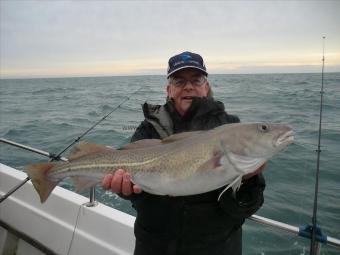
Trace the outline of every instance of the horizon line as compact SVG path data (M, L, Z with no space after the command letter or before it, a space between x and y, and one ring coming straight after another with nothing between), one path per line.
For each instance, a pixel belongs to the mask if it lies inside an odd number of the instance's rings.
M31 79L54 79L81 78L95 78L116 77L126 77L147 76L162 76L166 77L166 74L116 74L118 75L113 74L110 74L106 75L91 75L85 76L81 75L67 76L59 75L61 76L24 76L2 77L0 74L0 80ZM272 74L270 75L279 74L321 74L321 70L320 72L313 71L291 72L287 72L283 71L283 72L260 72L230 73L209 73L208 77L212 75L261 75ZM340 73L340 71L327 71L329 72L324 72L324 74L331 73Z

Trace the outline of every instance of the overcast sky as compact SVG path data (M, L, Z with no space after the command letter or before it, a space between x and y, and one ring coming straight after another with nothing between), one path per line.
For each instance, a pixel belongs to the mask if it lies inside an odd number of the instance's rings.
M340 1L106 1L102 0L86 1L82 0L74 1L51 0L47 1L15 0L0 0L0 58L1 78L16 77L100 76L105 75L165 74L169 57L173 55L187 50L199 53L203 56L210 73L262 73L285 72L321 72L322 36L326 35L326 71L340 71Z

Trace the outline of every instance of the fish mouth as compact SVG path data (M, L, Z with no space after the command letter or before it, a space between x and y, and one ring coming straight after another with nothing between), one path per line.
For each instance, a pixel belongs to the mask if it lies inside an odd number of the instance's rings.
M276 141L275 145L276 147L289 145L290 144L294 141L294 131L292 130L289 131L284 133L285 134L280 135Z

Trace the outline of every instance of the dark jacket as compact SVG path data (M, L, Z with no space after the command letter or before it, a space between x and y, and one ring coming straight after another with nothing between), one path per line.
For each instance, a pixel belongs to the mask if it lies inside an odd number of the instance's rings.
M257 211L263 202L263 192L265 185L262 175L246 180L234 197L230 189L223 194L219 202L217 200L218 196L223 188L203 194L179 197L161 196L153 195L145 192L135 195L130 198L137 213L135 225L135 232L136 240L135 255L163 255L167 254L224 255L242 254L241 227L245 219ZM228 123L240 122L237 116L227 114L222 103L209 98L195 98L186 114L182 117L175 109L172 101L168 101L164 106L144 104L143 108L145 119L140 125L133 136L131 141L150 138L163 138L174 133L197 130L207 130Z

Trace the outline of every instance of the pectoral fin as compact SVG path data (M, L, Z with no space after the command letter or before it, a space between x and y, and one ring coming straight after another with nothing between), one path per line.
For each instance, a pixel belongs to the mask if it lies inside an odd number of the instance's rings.
M201 165L197 171L198 173L203 172L214 170L215 170L222 166L222 158L224 155L223 153L219 151L220 152L215 152L211 158L203 164Z

